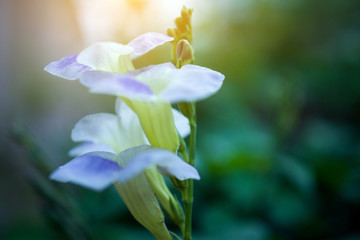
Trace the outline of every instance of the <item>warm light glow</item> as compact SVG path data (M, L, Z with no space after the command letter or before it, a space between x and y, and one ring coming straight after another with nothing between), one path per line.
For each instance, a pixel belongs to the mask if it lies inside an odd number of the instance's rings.
M166 29L174 25L173 20L180 14L182 6L195 7L193 1L187 0L73 0L77 9L79 24L82 31L85 44L89 44L98 41L106 40L124 42L124 43L142 33L151 31L155 32L166 33Z

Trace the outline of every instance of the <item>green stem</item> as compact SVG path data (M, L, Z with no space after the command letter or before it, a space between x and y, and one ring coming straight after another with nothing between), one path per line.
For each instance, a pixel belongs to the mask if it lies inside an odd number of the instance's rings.
M195 156L196 138L197 127L196 120L196 114L194 114L192 119L190 119L190 126L191 130L190 141L189 161L189 162L193 167L194 165L195 160ZM195 103L193 106L195 112Z
M191 234L192 236L192 214L193 198L193 194L194 188L193 181L194 180L190 179L186 181L188 182L186 189L182 191L184 207L185 209L185 230L184 239L186 240L190 240L192 239ZM193 115L191 119L190 120L189 118L191 131L190 138L189 160L190 165L194 166L195 158L196 136L196 132L197 128L196 121L195 106L194 102L189 104L193 104L194 110Z
M192 239L191 234L192 236L192 215L193 195L193 180L191 179L189 179L187 188L183 191L183 200L185 211L185 229L184 240L190 240Z
M189 163L189 161L186 146L185 140L181 137L179 139L180 143L179 152L181 153L182 157L185 162Z

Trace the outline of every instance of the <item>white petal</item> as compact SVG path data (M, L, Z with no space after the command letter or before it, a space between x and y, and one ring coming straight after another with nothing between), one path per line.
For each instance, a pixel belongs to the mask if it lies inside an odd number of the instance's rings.
M116 180L122 169L114 160L116 156L110 153L92 153L90 154L84 155L76 158L64 165L59 168L51 174L50 178L57 181L64 182L71 182L91 189L96 191L100 191L104 189Z
M105 113L99 113L97 114L93 114L86 116L79 121L75 126L72 131L71 136L72 140L76 142L83 141L96 143L101 144L105 144L109 146L117 153L123 149L119 149L119 145L123 142L119 125L119 119L117 115Z
M106 144L89 142L85 142L85 143L79 145L70 150L69 155L69 156L74 157L80 156L91 152L106 152L115 153L115 152L110 146Z
M166 176L174 177L180 180L192 179L199 180L200 180L200 176L197 170L192 166L184 161L176 155L170 152L162 149L156 149L152 154L153 158L156 158L157 163L156 164L158 169L160 173Z
M127 45L133 48L134 52L131 54L131 58L134 59L142 55L143 55L156 47L165 43L173 40L173 38L163 34L151 32L149 32L141 35L134 39L130 42Z
M149 145L149 143L145 135L138 118L134 111L133 111L119 98L117 98L116 103L116 112L119 117L119 122L122 133L122 135L124 138L126 142L126 148L130 148L132 147L146 144Z
M120 153L118 157L119 161L126 164L123 170L118 177L117 181L122 182L126 181L137 175L153 165L157 165L160 172L165 175L175 177L181 180L190 179L201 179L196 169L182 160L178 156L171 152L163 149L150 147L151 146L141 146L128 149Z
M172 73L172 70L176 70L176 67L171 63L162 63L164 64L152 65L137 70L129 71L128 70L127 75L146 85L151 88L154 93L158 94L166 88L170 80L169 80L168 76L171 71Z
M79 55L72 55L63 58L58 61L55 61L46 66L44 70L52 74L68 80L75 80L79 78L81 73L83 72L92 69L88 66L84 65L77 62L77 56Z
M98 70L113 72L126 73L127 70L132 70L134 69L129 55L135 50L131 47L113 42L99 42L90 46L82 51L79 55L77 59L79 63L89 66L93 69Z
M175 123L175 125L181 137L185 138L186 137L189 135L191 130L190 129L189 121L182 113L175 109L172 109L173 114Z
M201 100L210 96L217 92L221 87L225 76L220 73L207 68L194 65L186 65L180 69L176 69L174 65L170 63L164 63L162 64L149 66L141 69L127 72L127 75L148 86L149 86L158 98L156 99L166 102L174 103L183 101L184 102L188 102ZM82 75L89 74L87 72Z
M168 82L166 88L164 88L162 92L158 94L159 98L165 101L173 103L178 102L188 102L201 100L210 96L217 92L221 87L225 76L220 73L207 68L194 65L186 65L180 69L172 70L167 76Z

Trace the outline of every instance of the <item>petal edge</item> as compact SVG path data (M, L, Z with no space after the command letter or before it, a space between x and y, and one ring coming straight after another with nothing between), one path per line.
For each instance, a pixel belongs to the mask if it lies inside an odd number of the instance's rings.
M79 78L82 72L92 69L88 66L84 65L77 62L77 56L79 55L71 55L63 58L57 61L52 62L45 67L44 70L56 76L69 80L75 80Z
M141 35L137 37L128 43L127 46L133 47L134 51L135 52L131 53L131 58L134 59L142 55L143 55L156 47L173 40L174 38L168 36L160 33L150 32Z

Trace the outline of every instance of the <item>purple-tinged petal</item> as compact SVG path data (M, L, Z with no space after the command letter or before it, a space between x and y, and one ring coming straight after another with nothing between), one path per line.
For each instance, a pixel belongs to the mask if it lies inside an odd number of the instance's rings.
M134 59L142 55L143 55L156 47L165 43L173 40L173 38L159 33L150 32L141 35L134 39L126 45L131 47L135 50L133 51L135 52L131 53L131 58Z
M145 100L149 100L153 98L154 94L150 87L126 75L115 73L100 71L87 71L81 75L80 81L84 85L90 88L90 91L94 93L100 93L119 96L132 99Z
M76 158L64 165L59 168L51 174L50 178L57 181L64 182L69 182L83 186L91 189L96 191L100 191L104 189L116 180L118 176L122 169L117 163L112 160L116 157L114 154L106 153L92 153L90 154L84 155Z
M154 159L155 157L157 162L156 164L159 171L159 172L165 176L174 177L180 180L192 179L199 180L200 180L200 176L197 170L192 166L184 161L172 152L164 150L159 148L160 149L152 150L151 156L152 155Z
M74 157L80 156L91 152L107 152L114 153L115 155L115 151L108 145L107 144L90 142L86 142L77 146L70 150L69 155L69 156Z
M186 65L180 69L174 70L167 75L168 83L161 93L158 94L159 98L165 101L173 103L182 101L186 102L195 101L201 100L210 96L217 92L221 87L224 79L224 75L220 73L207 68L194 65Z
M91 69L89 66L81 64L77 62L77 56L79 55L73 55L65 57L58 61L55 61L47 65L44 70L52 74L68 80L75 80L79 78L81 73L83 72Z
M117 181L124 182L128 180L142 172L146 169L156 164L161 173L167 176L177 177L179 180L192 179L201 179L196 169L190 165L185 162L172 152L159 148L155 148L148 146L144 145L128 149L120 153L118 157L119 162L127 162L123 170L118 177Z
M181 137L185 138L186 137L189 135L191 130L190 129L189 120L180 112L174 109L172 109L173 114L174 118L175 125Z
M90 66L92 69L113 72L126 73L127 70L134 70L130 57L130 53L134 52L131 47L113 42L99 42L93 44L82 51L79 55L77 59L78 62L85 65Z

